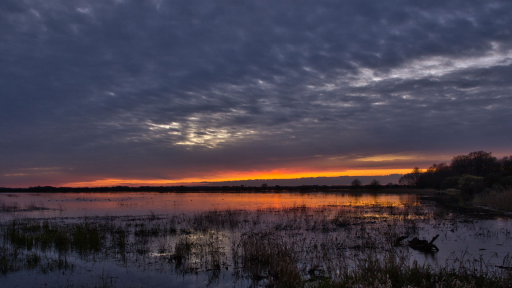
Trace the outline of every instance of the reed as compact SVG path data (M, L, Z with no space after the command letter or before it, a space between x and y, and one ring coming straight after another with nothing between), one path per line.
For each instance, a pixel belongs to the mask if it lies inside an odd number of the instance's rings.
M138 217L91 217L65 221L61 219L16 219L0 223L0 273L6 274L33 269L46 273L70 271L79 260L109 261L116 260L127 266L138 267L143 270L158 266L161 271L168 269L178 275L205 275L207 284L214 283L227 272L237 286L237 281L247 281L253 286L280 287L409 287L508 287L512 281L510 271L497 269L486 260L466 254L452 255L449 262L434 267L413 261L409 248L404 246L396 247L396 239L401 235L419 236L428 232L431 223L446 223L436 229L447 232L473 227L471 220L455 221L445 213L419 205L403 206L388 205L351 207L334 205L314 208L302 205L280 208L270 208L252 212L240 210L211 211L189 215L158 215L154 213ZM497 231L486 229L472 232L477 237L508 241L512 238L510 230ZM503 257L503 267L510 267L510 255ZM101 283L115 286L115 282L102 281Z
M489 192L481 194L477 194L472 202L476 205L486 206L492 209L502 211L508 212L512 212L512 189L496 189Z

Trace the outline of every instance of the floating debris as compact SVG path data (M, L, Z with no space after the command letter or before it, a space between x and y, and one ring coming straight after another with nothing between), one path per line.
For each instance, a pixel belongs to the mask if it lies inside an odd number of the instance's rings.
M414 238L410 241L408 241L408 246L415 250L417 250L426 253L438 252L439 248L435 245L432 243L440 236L438 235L434 236L430 242L426 240L420 240L416 237Z

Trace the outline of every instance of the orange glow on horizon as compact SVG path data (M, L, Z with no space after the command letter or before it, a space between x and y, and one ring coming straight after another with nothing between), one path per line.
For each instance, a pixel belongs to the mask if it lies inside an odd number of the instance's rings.
M61 186L72 187L93 187L116 186L158 186L190 184L195 184L232 181L257 180L297 179L302 178L330 177L349 176L353 177L362 176L385 176L393 174L403 174L410 173L412 169L375 169L357 170L335 171L303 171L299 172L284 169L282 170L243 172L226 172L218 175L207 177L198 177L177 179L173 180L167 179L116 179L112 178L100 179L92 181L74 182L62 184Z

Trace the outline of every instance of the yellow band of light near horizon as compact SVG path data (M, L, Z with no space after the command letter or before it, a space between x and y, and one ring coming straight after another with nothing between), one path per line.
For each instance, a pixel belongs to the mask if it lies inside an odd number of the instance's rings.
M284 170L263 171L245 172L238 172L224 173L214 176L196 177L176 179L125 179L107 178L90 181L66 183L61 185L68 187L82 187L119 186L139 186L143 185L154 186L177 185L186 184L195 184L221 182L233 181L256 180L296 179L303 178L331 177L348 176L354 177L363 176L387 176L393 174L403 174L410 173L412 169L367 169L365 170L327 171L315 172L311 171L295 172Z

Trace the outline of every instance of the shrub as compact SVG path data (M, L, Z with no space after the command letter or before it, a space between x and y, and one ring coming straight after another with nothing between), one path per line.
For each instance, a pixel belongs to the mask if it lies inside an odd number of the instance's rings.
M499 185L502 187L507 188L512 188L512 176L506 176L499 179L498 184Z
M441 189L445 190L447 189L458 188L459 186L459 182L461 177L455 176L453 177L449 177L445 178L441 184Z
M492 190L488 193L484 193L475 197L474 202L477 205L483 205L496 210L504 211L508 212L512 212L512 190Z
M361 188L362 184L360 180L359 179L355 179L351 182L351 186L350 189L357 189Z
M479 177L470 175L463 175L460 179L458 184L462 194L465 195L469 195L482 192L485 188L484 179L483 177Z
M382 188L380 182L377 180L375 179L371 181L369 185L367 185L369 189L374 190L380 190L378 189Z

